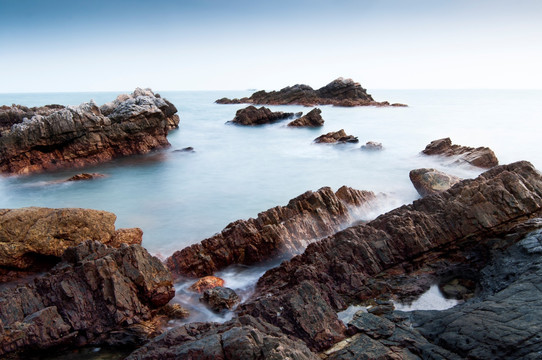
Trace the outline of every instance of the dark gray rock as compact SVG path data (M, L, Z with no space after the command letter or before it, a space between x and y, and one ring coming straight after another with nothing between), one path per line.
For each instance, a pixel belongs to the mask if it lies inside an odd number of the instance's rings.
M220 287L214 287L214 288L205 290L200 300L205 303L214 311L219 312L226 309L231 310L240 302L239 296L232 289L218 286Z

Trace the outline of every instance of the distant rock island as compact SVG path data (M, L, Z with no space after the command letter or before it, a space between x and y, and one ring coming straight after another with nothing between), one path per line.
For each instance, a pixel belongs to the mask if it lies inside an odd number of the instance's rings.
M166 147L170 145L166 137L169 130L178 127L179 119L175 106L150 90L137 88L133 93L120 95L112 102L106 103L100 107L93 101L74 106L51 105L35 108L29 108L18 105L0 107L0 173L23 174L68 167L78 167L100 163L121 156L146 153L152 150Z
M251 104L274 105L302 105L306 106L325 105L331 105L347 107L360 106L407 106L399 103L390 104L388 101L380 102L375 101L359 83L355 82L351 79L338 78L320 89L316 90L309 86L302 84L286 87L278 91L267 92L263 90L254 93L249 97L231 99L223 98L216 101L219 104L239 104L246 103Z

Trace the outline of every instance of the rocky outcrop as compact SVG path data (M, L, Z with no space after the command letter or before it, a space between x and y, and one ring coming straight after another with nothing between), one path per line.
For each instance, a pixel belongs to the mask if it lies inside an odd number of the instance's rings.
M358 138L352 135L347 135L343 128L341 130L334 132L330 132L325 134L318 137L313 141L316 143L356 143L359 141Z
M328 187L322 188L315 192L309 191L291 200L287 206L278 206L261 213L255 219L241 220L231 223L220 233L199 243L176 252L166 260L168 268L175 274L194 277L209 275L220 269L232 264L253 264L282 255L296 253L302 250L310 242L333 233L354 221L350 207L371 206L371 200L375 199L375 195L371 192L361 191L344 186L335 193Z
M179 119L174 105L154 94L148 89L143 90L138 88L130 95L121 95L114 101L100 107L93 101L76 106L68 106L49 113L49 109L31 117L24 117L21 122L13 123L9 130L3 131L0 140L0 172L15 174L23 174L67 167L79 167L107 161L120 156L144 153L169 146L166 136L170 128L178 126Z
M132 353L126 360L157 360L192 359L213 360L217 359L232 360L240 359L247 360L273 359L312 360L319 360L318 356L310 351L301 341L291 339L281 333L279 328L249 316L243 316L222 324L212 323L193 323L172 329L157 337L141 348Z
M135 244L140 244L142 240L142 232L139 228L115 230L116 215L110 212L86 209L70 208L58 209L31 207L18 209L0 209L0 267L26 269L40 262L42 257L55 257L59 259L66 249L71 246L75 246L87 240L95 240L116 247L120 247L122 243Z
M370 141L363 145L361 146L361 150L366 151L378 151L383 149L383 147L381 143L372 141Z
M307 85L298 84L284 88L279 91L266 92L262 90L255 93L250 96L239 99L231 99L223 98L216 101L216 103L223 104L235 104L246 103L268 105L303 105L307 106L322 105L349 106L365 106L369 105L380 106L390 106L389 102L378 102L374 101L371 95L367 94L366 89L362 88L360 84L355 82L351 79L338 78L320 89L316 90ZM403 104L391 104L391 106L407 106Z
M304 253L269 271L259 280L255 295L237 310L242 314L249 314L280 327L283 332L301 339L313 350L323 350L346 337L344 325L337 318L336 311L344 309L350 303L363 301L385 292L393 292L385 281L386 275L398 279L401 274L410 273L415 277L420 274L414 272L420 265L439 262L438 254L446 254L451 249L464 250L465 244L470 242L478 246L491 239L497 233L509 230L527 218L540 215L542 208L542 176L529 162L519 162L489 170L473 180L465 180L445 192L421 199L387 213L368 223L351 227L323 240L310 244Z
M249 106L245 108L238 110L234 118L231 122L232 123L240 125L247 125L249 126L266 124L293 117L295 115L292 113L276 112L272 112L269 108L263 107L257 108L253 106Z
M289 123L288 122L288 126L293 127L319 127L324 125L324 121L321 115L321 109L315 108L305 115Z
M417 169L410 171L409 176L411 181L418 192L422 197L425 196L435 194L447 190L452 186L462 180L455 176L444 173L435 169L429 169L423 168L421 169Z
M452 144L450 137L432 141L422 152L424 155L440 155L446 157L454 157L456 163L466 163L477 167L486 168L490 168L498 165L498 160L494 152L490 149L486 147L481 147L475 148Z
M47 116L55 112L65 108L64 106L55 104L51 105L47 105L40 107L35 107L29 108L25 106L12 104L12 106L0 106L0 137L3 136L4 132L8 132L14 124L23 122L24 118L28 118L29 119L36 115Z
M233 289L218 286L211 289L208 289L203 292L203 296L199 300L205 303L214 311L219 312L223 310L232 310L240 301L239 297Z
M154 310L168 303L174 295L174 290L171 277L167 270L157 258L151 256L139 245L125 245L118 249L93 241L87 241L77 246L67 249L63 255L63 261L45 275L37 278L31 283L15 288L10 288L0 291L0 323L2 327L0 334L0 357L12 353L43 350L60 345L75 344L79 345L109 343L117 341L121 343L128 341L124 337L132 338L135 329L152 318Z

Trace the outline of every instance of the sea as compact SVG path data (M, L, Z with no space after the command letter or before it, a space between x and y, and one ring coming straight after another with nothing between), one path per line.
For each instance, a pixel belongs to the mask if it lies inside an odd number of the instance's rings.
M16 208L29 206L90 208L110 211L117 215L116 227L139 227L144 231L143 246L151 253L163 259L174 252L218 233L232 221L253 217L271 207L287 204L289 200L305 192L327 186L335 190L344 185L386 195L373 212L360 214L360 220L369 220L385 212L420 198L409 179L410 169L433 168L464 178L475 178L483 170L466 165L459 165L449 159L425 156L420 153L432 140L450 137L453 143L471 147L487 146L494 150L501 164L526 159L542 170L542 90L369 90L375 100L407 104L408 107L345 107L319 106L326 124L316 129L286 127L287 120L268 125L246 127L229 124L238 110L248 105L218 105L215 99L249 96L253 91L157 91L177 107L181 126L168 135L171 148L116 160L98 166L57 171L33 175L0 177L0 208ZM111 101L121 92L73 93L46 93L0 94L0 105L19 104L29 106L52 104L75 105L94 99L99 105ZM229 268L218 274L246 300L258 278L269 268L279 263L273 262L261 266ZM188 321L227 320L232 314L217 315L205 310L187 290L188 281L176 283L176 300L194 312ZM360 139L358 144L316 144L312 141L321 134L342 129ZM91 181L61 182L80 172L97 172L107 176ZM267 106L274 111L308 113L310 106ZM369 141L380 142L384 148L379 151L362 150L361 146ZM193 152L177 151L192 146Z

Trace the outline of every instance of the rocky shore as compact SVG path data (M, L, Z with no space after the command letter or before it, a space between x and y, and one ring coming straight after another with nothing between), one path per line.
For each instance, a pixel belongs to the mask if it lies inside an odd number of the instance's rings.
M15 105L10 107L4 106L0 109L0 172L10 174L24 174L68 167L80 167L107 161L120 156L146 153L152 150L167 147L169 143L166 138L169 130L178 127L179 119L175 106L150 90L137 88L132 94L120 95L112 102L99 106L93 101L76 106L50 105L38 108L31 108Z
M325 105L331 105L348 107L357 106L407 106L403 104L390 104L388 101L380 102L375 101L360 84L355 82L351 79L338 78L320 89L314 90L311 86L300 84L283 88L279 91L275 91L267 92L263 90L256 92L249 97L245 97L240 99L233 99L223 98L216 101L219 104L240 104L245 103L266 105L302 105L306 106Z

